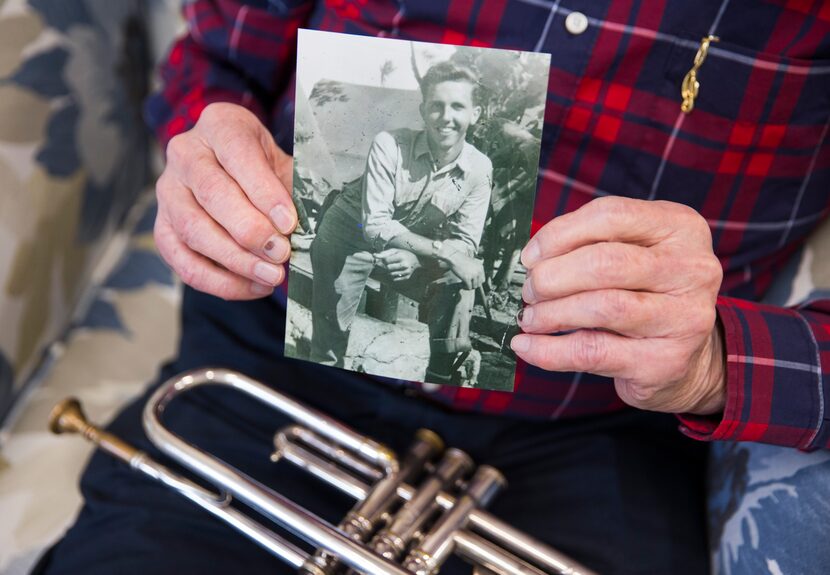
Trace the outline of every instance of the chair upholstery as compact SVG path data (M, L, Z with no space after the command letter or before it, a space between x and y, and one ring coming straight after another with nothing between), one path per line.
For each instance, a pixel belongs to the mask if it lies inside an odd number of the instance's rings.
M127 210L149 179L149 136L141 117L141 103L146 93L151 66L140 1L80 0L0 0L0 322L0 420L4 416L50 343L65 332L92 273Z

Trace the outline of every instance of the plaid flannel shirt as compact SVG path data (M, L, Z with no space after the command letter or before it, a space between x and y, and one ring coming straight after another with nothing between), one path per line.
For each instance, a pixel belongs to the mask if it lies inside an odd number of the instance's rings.
M163 89L148 102L148 117L163 142L192 126L210 101L236 102L255 111L285 149L291 150L296 32L299 27L415 40L551 52L552 58L533 231L554 217L605 194L680 202L693 207L708 220L725 275L717 310L725 331L728 398L724 414L715 418L681 416L681 430L695 438L759 441L810 449L830 446L830 300L809 301L791 309L757 304L779 270L830 210L830 2L819 0L705 0L636 2L629 0L599 0L591 3L572 0L249 0L191 0L183 6L189 32L175 44L162 71ZM610 379L583 373L550 373L519 363L514 393L445 387L432 395L458 409L536 418L565 418L623 409ZM702 36L718 35L699 74L700 93L692 114L680 113L680 83L691 66ZM572 35L564 19L576 9L588 16L588 30Z

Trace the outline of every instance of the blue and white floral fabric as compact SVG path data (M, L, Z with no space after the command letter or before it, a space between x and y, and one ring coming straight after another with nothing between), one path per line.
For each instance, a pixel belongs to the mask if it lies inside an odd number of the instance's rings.
M46 346L63 332L93 269L124 213L148 181L149 138L141 117L141 103L145 95L151 67L143 21L141 0L0 0L0 322L0 420L5 415L22 384L38 363Z
M712 540L717 543L713 557L713 572L725 575L806 575L827 573L830 568L830 462L830 451L803 453L796 450L761 444L724 444L713 445L712 488L709 504L709 514Z
M713 573L723 575L819 575L830 572L830 451L807 452L753 443L717 444L712 447L709 481L709 504L710 538L713 548ZM824 224L782 272L765 298L768 303L783 305L830 296L830 224Z
M127 403L140 394L155 377L159 365L174 355L178 333L178 312L180 292L172 274L155 251L151 232L155 213L151 205L140 219L127 243L125 252L106 279L96 288L92 302L83 316L73 324L65 338L62 350L48 366L36 388L26 395L25 405L16 417L10 434L3 438L0 460L0 575L27 575L43 550L58 538L71 523L81 504L77 480L92 450L91 446L78 438L51 435L46 424L49 411L62 397L75 396L82 401L91 420L104 424Z

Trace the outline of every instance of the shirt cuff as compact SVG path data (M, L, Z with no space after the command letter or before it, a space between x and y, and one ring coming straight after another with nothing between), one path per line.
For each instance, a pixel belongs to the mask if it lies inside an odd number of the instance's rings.
M727 398L723 414L719 416L678 415L683 433L693 438L702 440L752 441L794 447L807 450L818 448L827 430L822 430L825 392L815 334L809 321L796 310L719 296L717 303L717 312L723 326L726 351L725 373Z

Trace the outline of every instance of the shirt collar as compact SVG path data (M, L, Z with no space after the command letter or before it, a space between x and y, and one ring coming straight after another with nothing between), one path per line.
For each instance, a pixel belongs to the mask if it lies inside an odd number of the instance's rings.
M442 168L439 172L447 171L456 166L465 174L469 173L471 164L473 147L469 143L465 141L461 151L455 161ZM428 155L428 161L433 165L432 155L428 145L426 130L422 130L417 133L414 145L415 156L419 158L424 155Z

